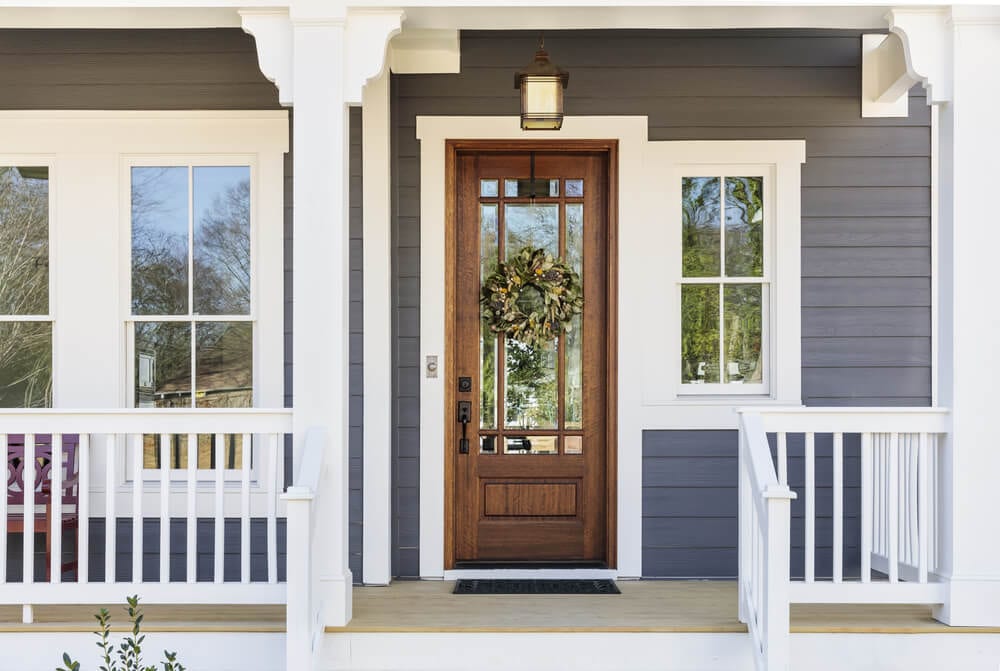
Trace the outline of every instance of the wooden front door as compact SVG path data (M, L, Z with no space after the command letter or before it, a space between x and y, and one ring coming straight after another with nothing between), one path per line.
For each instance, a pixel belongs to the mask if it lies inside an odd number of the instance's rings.
M609 297L609 171L613 149L535 145L534 152L510 146L491 150L454 148L454 252L451 294L454 302L453 360L447 450L452 451L453 524L451 566L484 563L539 565L557 563L610 565L609 429L613 392L609 351L611 319ZM572 319L571 329L555 339L528 345L508 335L492 333L481 317L480 296L482 279L525 248L541 248L564 261L582 276L584 311Z

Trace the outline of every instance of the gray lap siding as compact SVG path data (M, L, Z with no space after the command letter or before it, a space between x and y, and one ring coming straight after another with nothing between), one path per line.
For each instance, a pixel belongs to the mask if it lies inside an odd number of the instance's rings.
M860 33L853 31L569 31L546 34L546 46L553 60L572 74L564 105L570 115L647 115L650 140L805 139L807 156L802 175L802 402L815 406L929 405L931 396L930 113L922 89L910 91L910 116L896 119L863 119L860 115ZM414 132L416 115L516 115L520 109L510 74L530 60L538 36L529 33L463 32L461 74L393 76L395 423L394 572L402 576L418 576L419 342L420 148ZM646 431L643 435L643 575L650 577L732 577L736 571L736 434L731 431ZM847 439L847 531L856 525L855 444ZM817 575L830 572L829 513L820 508ZM793 509L793 570L801 571L801 510ZM819 438L817 476L821 488L831 475L829 450ZM847 547L847 572L857 566L857 548ZM789 472L794 485L802 464L793 459Z

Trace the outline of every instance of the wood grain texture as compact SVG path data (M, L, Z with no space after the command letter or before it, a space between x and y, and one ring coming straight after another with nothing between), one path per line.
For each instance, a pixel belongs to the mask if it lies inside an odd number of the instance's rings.
M539 517L552 516L577 516L577 485L573 483L490 483L484 483L485 517L528 516Z

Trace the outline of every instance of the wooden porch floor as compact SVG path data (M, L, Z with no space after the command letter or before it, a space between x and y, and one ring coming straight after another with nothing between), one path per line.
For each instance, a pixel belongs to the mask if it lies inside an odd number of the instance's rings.
M736 582L692 581L618 581L621 596L539 595L498 596L452 595L453 582L431 581L398 581L387 587L354 587L353 621L345 628L327 627L329 633L405 633L576 632L717 633L746 632L746 628L737 619ZM1000 633L1000 628L948 627L932 619L930 607L883 605L874 606L794 605L790 614L793 633ZM143 605L145 632L283 632L285 628L285 606L209 605L205 606ZM0 606L0 632L93 632L93 615L101 606L36 606L34 624L22 624L20 606ZM115 632L127 631L127 619L121 604L108 605Z

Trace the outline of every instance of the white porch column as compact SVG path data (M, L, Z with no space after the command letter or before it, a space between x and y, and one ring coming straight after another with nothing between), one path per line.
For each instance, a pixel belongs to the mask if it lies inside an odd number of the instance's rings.
M997 423L997 382L1000 378L1000 312L996 308L996 269L1000 239L996 203L1000 136L997 126L1000 97L996 74L1000 71L1000 9L993 7L955 7L938 13L927 10L894 10L894 28L908 43L908 64L930 88L930 101L939 104L939 281L940 303L938 343L940 362L938 398L940 405L952 408L953 426L944 464L945 502L941 521L942 571L949 584L947 601L934 616L951 625L1000 625L1000 487L1000 434Z
M345 20L325 17L299 17L292 15L294 107L293 332L293 392L295 441L297 446L309 429L318 429L325 437L327 447L317 500L315 538L312 557L319 592L313 596L321 606L326 625L345 625L351 618L351 573L348 567L348 319L349 245L348 214L348 111L344 95Z

